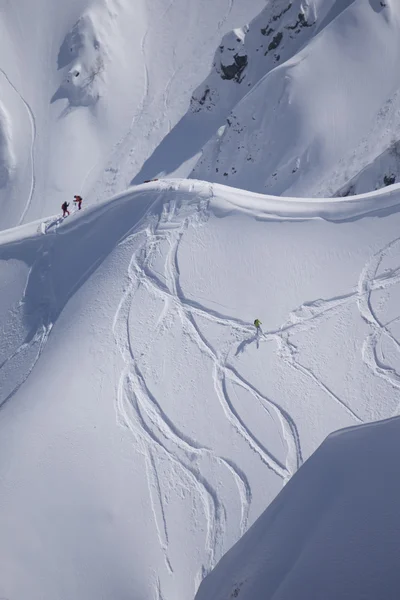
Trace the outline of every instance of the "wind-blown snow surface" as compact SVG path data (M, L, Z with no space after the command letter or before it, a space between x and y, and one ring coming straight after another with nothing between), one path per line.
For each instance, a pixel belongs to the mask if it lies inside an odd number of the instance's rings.
M376 194L328 201L271 198L200 182L175 180L141 186L62 221L55 218L3 232L0 237L1 319L0 364L0 596L10 598L74 599L125 598L187 599L193 597L201 580L256 519L303 462L332 430L399 414L399 269L400 189L396 186ZM263 322L263 333L257 339L252 322L257 316Z
M312 0L308 2L278 0L270 3L248 27L225 39L217 53L212 74L194 94L194 108L202 113L202 119L221 117L214 137L205 147L201 158L193 171L193 177L227 184L263 193L300 196L333 196L340 190L347 193L370 191L399 176L398 164L390 150L398 146L400 119L398 55L400 51L400 4L394 0L342 0ZM362 184L355 185L361 172Z
M294 598L353 600L357 598L395 600L399 595L400 577L398 566L400 553L398 542L400 489L398 477L394 476L399 448L399 432L400 422L398 418L332 434L303 467L247 533L222 560L201 586L196 600L239 598L243 600L290 600Z
M264 0L221 0L214 2L203 0L50 0L8 0L1 5L0 36L0 229L55 213L64 200L80 192L89 204L124 189L148 156L187 110L191 93L208 74L214 50L223 35L233 27L252 18L264 5Z

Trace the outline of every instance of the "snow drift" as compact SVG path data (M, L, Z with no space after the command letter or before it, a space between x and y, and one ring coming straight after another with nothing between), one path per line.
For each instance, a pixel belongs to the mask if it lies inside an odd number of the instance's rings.
M386 421L333 433L303 466L263 514L243 537L227 554L201 585L195 600L237 598L244 600L284 600L296 597L353 600L358 597L368 600L397 598L400 585L398 566L400 551L398 542L400 487L399 479L393 475L395 458L399 451L399 435L400 419Z

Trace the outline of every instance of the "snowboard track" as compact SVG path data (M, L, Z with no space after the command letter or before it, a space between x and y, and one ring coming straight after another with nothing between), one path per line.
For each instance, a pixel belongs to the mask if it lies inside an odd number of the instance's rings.
M181 474L181 484L190 495L195 489L202 502L207 523L206 546L207 563L201 566L202 577L213 567L224 551L223 541L226 528L227 512L224 504L220 500L217 488L218 483L207 479L203 476L202 471L192 460L195 455L197 463L212 464L227 471L233 478L238 489L242 508L239 534L246 530L252 494L246 475L232 460L216 455L208 448L201 445L179 430L163 411L160 404L149 389L134 357L134 351L129 332L129 312L137 289L148 281L148 272L147 263L158 245L153 243L156 235L158 241L168 238L169 232L176 229L170 224L173 216L173 205L170 214L164 209L160 218L160 223L166 223L167 236L162 236L156 226L151 225L144 231L145 243L133 254L127 277L130 283L120 304L114 322L114 335L126 366L120 381L117 406L117 412L120 421L128 427L142 443L142 451L148 457L150 447L154 454L166 455ZM151 486L150 495L154 514L165 515L164 502L162 496L160 479L156 473L156 461L147 459L147 468L152 471L150 479L159 481L157 486ZM160 544L163 548L168 563L168 540L166 522L162 528L159 515L156 520ZM168 282L174 293L180 287L175 277L171 277ZM166 292L166 286L160 288L153 283L150 288L161 294ZM127 394L126 382L131 384ZM160 534L164 526L165 535ZM178 243L182 233L179 230ZM134 409L134 416L130 408Z
M210 374L216 398L224 413L233 435L249 448L259 461L285 483L303 463L300 435L294 419L280 404L265 394L240 373L240 368L231 358L245 351L248 345L256 341L253 325L239 318L231 317L186 297L180 281L179 250L186 231L193 227L200 227L209 218L209 203L213 193L211 184L206 192L187 204L182 198L164 203L162 194L158 195L146 215L120 244L136 243L127 271L125 290L120 300L113 323L114 338L124 365L120 374L116 396L116 414L118 424L128 429L135 441L135 449L144 459L156 533L165 563L165 572L159 574L157 581L157 597L164 598L163 590L165 579L172 576L179 567L174 561L168 517L170 494L183 492L192 502L193 518L200 526L205 523L203 560L195 580L200 581L213 567L228 547L232 533L238 538L249 527L253 493L250 481L244 469L230 457L224 456L181 429L168 414L152 389L136 355L135 340L129 318L135 308L135 297L143 287L150 296L159 300L162 305L156 327L161 334L170 318L179 320L181 328L210 366ZM347 414L350 424L364 422L363 418L310 368L301 363L293 339L298 334L312 330L350 305L356 306L362 319L370 329L361 352L364 363L374 377L378 377L396 390L400 388L400 373L386 361L380 347L383 339L388 339L400 353L400 343L390 328L400 320L399 315L384 323L374 303L374 292L389 292L391 287L400 283L400 267L386 269L384 262L400 251L400 237L392 240L368 259L354 288L347 293L324 299L308 300L289 314L288 318L280 327L262 332L259 343L276 343L278 357L301 377L310 379L322 398L334 403ZM5 398L0 398L0 409L11 399L28 378L40 357L59 313L53 299L52 282L52 249L61 217L43 223L40 229L45 236L29 271L21 304L29 293L29 283L38 278L44 283L41 310L33 328L22 343L0 364L0 376L10 362L21 353L34 350L30 367ZM279 425L279 434L286 443L287 452L285 462L274 456L263 441L258 438L237 410L231 398L229 384L243 388ZM201 320L216 324L233 334L228 350L223 351L210 341L200 325ZM162 244L168 246L162 274L152 266ZM232 509L227 501L236 489L238 511ZM232 488L220 482L232 481ZM164 469L169 470L169 477L165 478Z
M365 266L360 276L357 293L357 305L361 316L372 330L364 342L362 350L363 359L368 368L377 376L381 378L390 386L396 389L400 389L400 373L392 366L384 364L379 355L379 349L382 341L385 337L391 341L398 352L400 351L400 342L390 330L390 326L398 321L400 317L396 317L387 323L382 322L373 304L373 291L386 291L392 286L400 283L400 267L393 269L382 269L382 264L386 258L390 258L393 253L400 252L400 237L392 240L372 256Z
M146 456L150 495L161 545L169 573L173 573L174 566L170 560L165 483L159 472L158 460L166 458L176 473L180 474L178 485L200 498L202 507L196 514L196 520L206 519L205 559L196 578L201 578L210 571L226 549L226 532L234 527L241 534L247 529L253 496L250 483L243 469L233 461L203 445L180 429L163 409L160 401L153 395L135 358L135 345L131 338L129 318L137 291L144 287L149 295L162 302L162 307L156 320L158 332L162 333L172 319L179 319L180 327L209 363L216 398L224 412L233 434L241 438L263 464L285 483L303 463L300 436L295 422L287 411L246 379L232 362L231 357L245 351L247 346L256 340L253 326L244 320L229 316L186 297L180 282L179 253L181 242L188 228L200 226L207 220L209 202L213 195L211 184L208 196L188 205L176 200L160 204L142 233L142 244L134 251L128 271L129 286L115 316L114 335L126 366L121 376L117 406L118 420L130 429L140 443L142 453ZM357 306L361 317L373 329L363 345L362 358L371 372L396 388L400 388L400 374L379 359L378 345L381 337L386 336L400 349L400 343L390 331L390 324L398 321L400 316L385 324L380 321L373 308L371 296L374 291L387 289L400 282L400 268L379 272L380 265L386 256L400 245L400 237L389 243L367 262L354 289L330 298L307 301L290 313L288 319L278 328L263 332L259 339L260 343L275 342L279 357L302 378L308 378L326 400L334 403L347 414L350 424L363 423L364 419L308 366L301 363L292 339L297 334L311 330L352 304ZM269 414L277 418L287 450L286 460L283 464L252 431L237 411L231 399L228 384L242 387ZM226 471L235 482L241 508L240 524L234 525L237 515L231 514L217 480L208 468L211 464L217 472ZM235 335L228 352L223 352L212 344L200 326L201 319L229 329ZM162 244L167 245L163 274L151 266ZM163 576L158 579L158 594L162 596ZM240 337L245 338L237 347L235 341Z

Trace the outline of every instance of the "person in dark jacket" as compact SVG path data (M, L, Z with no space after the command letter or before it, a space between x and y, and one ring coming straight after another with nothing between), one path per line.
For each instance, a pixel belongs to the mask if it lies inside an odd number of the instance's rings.
M61 206L61 207L63 211L63 217L69 216L70 214L70 213L68 209L69 205L70 204L65 201Z
M82 197L78 195L75 195L74 198L74 203L76 203L78 207L78 210L81 210L82 201L83 201Z

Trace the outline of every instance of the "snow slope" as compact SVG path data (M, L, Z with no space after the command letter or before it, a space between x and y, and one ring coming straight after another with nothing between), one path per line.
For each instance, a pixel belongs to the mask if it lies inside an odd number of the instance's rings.
M152 177L192 176L261 192L299 196L330 196L369 191L398 176L398 161L392 155L398 141L399 113L397 66L399 30L399 8L393 0L378 1L288 0L225 0L215 3L191 0L139 0L134 5L128 0L80 0L54 5L53 0L16 0L4 4L0 26L0 227L4 229L55 213L63 201L80 192L90 205Z
M204 149L202 156L193 171L193 177L228 184L258 192L294 196L332 196L338 193L358 193L372 190L399 176L398 164L393 155L399 138L400 112L397 60L400 50L400 4L394 0L349 1L311 0L307 2L281 0L269 4L246 30L226 39L217 53L212 74L195 94L195 104L205 120L207 112L219 115L218 131ZM241 65L245 67L230 82L222 81L228 67ZM361 176L362 183L354 185Z
M222 0L212 3L202 0L71 0L64 2L49 0L5 0L1 6L0 40L0 225L2 229L55 213L64 200L80 192L90 204L125 188L142 163L185 112L192 91L208 73L214 49L223 34L237 24L253 17L263 7L263 0Z
M400 584L398 539L400 488L398 478L392 476L396 469L395 459L399 451L399 430L400 422L398 418L332 434L302 468L246 534L223 559L203 583L196 600L236 598L243 600L291 599L296 597L353 600L358 597L368 600L397 598Z
M298 31L289 31L288 42L283 41L278 60L276 53L268 52L271 32L275 32L278 24L282 28L291 26L298 18L299 11L304 14L303 3L298 0L289 3L284 0L274 0L267 2L261 13L249 24L235 29L224 36L219 45L215 55L211 72L204 82L193 92L189 110L172 131L165 138L132 181L136 184L160 174L171 176L187 176L196 164L203 148L216 133L220 136L230 112L264 75L274 69L278 62L283 62L294 55L315 33L315 26L301 26ZM213 181L219 170L216 162L204 176ZM332 0L324 0L325 11L332 4Z
M80 192L90 205L152 177L193 177L236 186L258 192L299 196L330 196L369 191L398 178L398 162L394 154L399 135L399 83L397 75L400 11L394 0L341 0L292 0L225 0L218 2L171 0L139 0L134 5L128 0L76 0L55 5L52 0L16 0L4 4L0 26L0 227L4 229L55 213L63 201Z
M202 579L252 524L330 431L399 414L399 267L400 187L394 186L374 194L330 200L277 199L198 181L167 180L137 187L62 221L58 216L0 233L1 321L0 358L0 596L8 598L74 599L125 598L185 599L193 597ZM263 333L258 339L251 324L257 316L263 323Z

